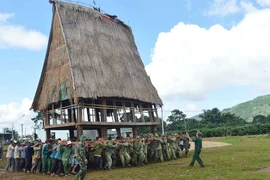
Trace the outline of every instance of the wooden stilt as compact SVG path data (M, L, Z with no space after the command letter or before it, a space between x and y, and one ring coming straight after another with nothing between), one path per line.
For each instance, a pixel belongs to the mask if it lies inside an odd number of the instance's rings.
M78 142L81 136L82 134L83 136L83 127L79 125L78 127L77 125L77 140Z
M105 139L103 140L107 140L107 135L108 137L107 132L108 131L107 127L102 127L101 130L101 136L99 136Z
M74 129L69 129L69 136L71 141L74 140Z
M117 109L115 109L113 110L113 114L115 121L115 122L119 122L118 116ZM113 103L113 107L116 108L116 102L114 99Z
M134 104L135 103L131 102L131 107L130 111L132 120L130 121L135 122L136 122L136 118L135 113Z
M121 135L121 131L120 128L116 128L117 135L120 139Z
M143 109L142 104L139 105L139 109L141 116L141 121L144 122L145 122L143 111Z
M138 128L137 127L133 127L132 130L133 134L133 138L136 138L138 135Z
M88 122L91 122L90 109L88 108L86 108L87 114L87 118Z
M46 134L46 139L50 139L51 138L50 129L47 129L45 130Z

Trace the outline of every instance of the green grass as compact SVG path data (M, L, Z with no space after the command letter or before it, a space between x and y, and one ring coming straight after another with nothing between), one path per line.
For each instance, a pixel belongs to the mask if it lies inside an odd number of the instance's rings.
M226 180L230 179L237 180L241 179L245 180L270 179L270 172L256 172L256 171L270 166L270 149L269 140L270 136L245 136L241 137L210 138L204 140L225 142L233 145L229 146L219 147L214 148L202 149L201 157L206 167L201 169L196 162L193 168L188 167L193 152L190 153L190 157L172 161L161 163L150 164L143 167L119 168L111 171L93 172L89 172L86 179L96 179L101 180L105 179L109 180L139 180L137 179L146 180L164 180L185 179L189 180L192 179L215 180L215 179L222 180ZM21 179L19 180L28 179L26 180L36 179L40 180L51 179L49 176L47 176L19 173L5 173L0 175L2 179ZM5 160L0 163L0 168L4 168ZM74 179L74 176L66 178L61 179Z

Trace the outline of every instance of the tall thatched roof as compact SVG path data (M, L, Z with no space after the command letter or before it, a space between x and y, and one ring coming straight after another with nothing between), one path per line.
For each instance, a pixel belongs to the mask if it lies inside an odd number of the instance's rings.
M91 98L95 99L99 97L115 97L133 99L156 104L162 105L162 102L157 92L145 70L136 46L132 32L130 27L121 22L108 21L109 17L91 8L69 3L55 1L53 19L48 46L43 69L37 91L32 106L34 110L44 109L50 102L48 99L52 99L52 95L54 91L58 92L60 84L70 83L71 95L74 98ZM63 68L62 64L70 66L68 70L67 68L61 73L56 74L59 68ZM67 56L66 60L63 60L62 56ZM56 101L60 99L56 96ZM68 78L61 77L66 75ZM60 30L56 26L62 28ZM63 40L64 44L60 44ZM70 73L71 75L65 74Z

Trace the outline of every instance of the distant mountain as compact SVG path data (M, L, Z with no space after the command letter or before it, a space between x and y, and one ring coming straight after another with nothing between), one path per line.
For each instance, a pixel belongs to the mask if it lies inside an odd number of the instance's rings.
M252 100L238 104L230 108L228 108L221 111L225 113L228 112L235 114L240 117L248 121L248 122L252 121L254 116L258 115L262 115L266 116L270 114L270 93L269 95L259 96ZM201 114L199 114L192 117L190 117L197 120L201 120L202 119L198 116Z
M263 95L265 96L260 96L252 100L245 102L241 103L230 108L225 109L221 112L228 112L233 113L248 121L248 122L252 121L254 116L258 115L262 115L266 116L270 114L270 95Z

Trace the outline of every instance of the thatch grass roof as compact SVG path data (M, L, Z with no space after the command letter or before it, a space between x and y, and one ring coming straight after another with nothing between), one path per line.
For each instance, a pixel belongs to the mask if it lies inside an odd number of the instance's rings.
M91 8L69 3L56 1L55 6L55 11L54 16L58 15L60 20L69 58L70 67L72 75L74 92L74 98L91 98L95 99L99 97L112 97L133 99L154 104L162 105L162 102L145 69L137 49L132 32L130 27L122 23L108 22L103 21L103 14ZM33 102L32 108L37 109L38 101L44 101L39 94L44 86L43 81L45 72L42 72L36 95ZM46 55L44 66L47 64L48 58ZM54 37L48 39L50 43Z

